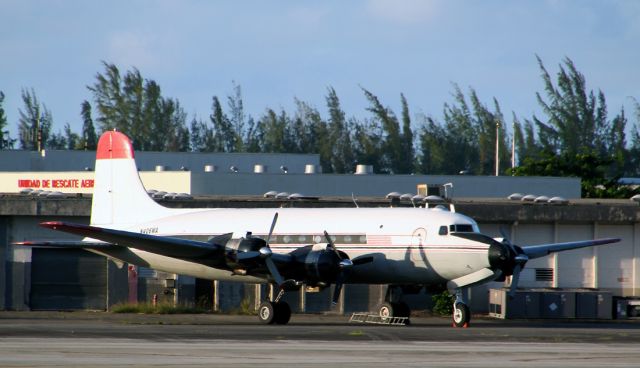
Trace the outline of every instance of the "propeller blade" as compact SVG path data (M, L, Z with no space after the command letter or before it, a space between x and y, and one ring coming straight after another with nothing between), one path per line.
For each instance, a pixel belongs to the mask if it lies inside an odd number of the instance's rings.
M501 236L502 234L503 239L503 243L508 244L512 244L510 240L510 237L505 228L501 226L499 229Z
M338 278L335 285L334 292L332 299L332 305L337 305L341 292L343 285L342 274L342 272L338 277Z
M336 249L334 244L330 236L326 230L324 232L325 238L330 247L334 249L334 250Z
M270 256L265 258L265 263L270 273L278 286L279 288L283 284L284 280L280 273L279 272L272 258Z
M274 215L270 229L266 240L267 246L270 242L270 239L274 230L275 226L277 222L278 217L278 213L277 211Z
M514 268L511 281L510 289L508 293L509 298L512 299L514 298L516 292L517 286L519 279L520 273L522 269L522 265L521 263L517 263Z
M248 251L244 252L239 252L236 256L236 260L240 262L245 261L256 259L261 257L261 253L257 251Z
M341 291L343 287L344 283L348 278L350 273L353 266L353 262L347 258L340 261L339 265L340 271L336 279L332 301L332 305L336 305L339 299Z

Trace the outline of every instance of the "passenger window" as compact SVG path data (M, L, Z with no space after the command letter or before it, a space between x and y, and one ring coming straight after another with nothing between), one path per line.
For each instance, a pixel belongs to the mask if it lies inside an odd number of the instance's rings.
M445 226L441 226L439 229L439 235L448 235L447 227Z

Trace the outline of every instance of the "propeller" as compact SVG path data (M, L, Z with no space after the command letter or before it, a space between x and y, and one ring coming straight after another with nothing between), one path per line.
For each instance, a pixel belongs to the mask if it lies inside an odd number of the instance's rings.
M332 305L336 305L340 296L341 291L343 287L344 283L348 278L350 274L354 264L344 253L340 253L335 246L332 240L327 231L323 231L328 244L328 247L332 249L340 260L338 264L339 272L336 278L333 297L332 298Z
M267 237L265 241L265 246L259 249L260 258L263 259L270 273L274 279L279 288L283 286L284 280L277 268L272 258L273 253L269 245L271 237L278 219L278 214L277 211L274 215L270 229Z
M508 248L510 253L513 264L512 276L511 281L510 289L508 293L509 298L513 299L517 290L517 286L519 281L520 273L527 262L529 258L520 247L515 246L511 241L505 229L501 226L500 231L503 238L501 243Z

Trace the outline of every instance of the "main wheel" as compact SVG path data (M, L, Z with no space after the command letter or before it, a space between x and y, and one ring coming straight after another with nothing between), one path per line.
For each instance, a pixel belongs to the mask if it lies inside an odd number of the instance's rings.
M393 303L386 302L382 303L379 309L379 316L384 320L396 316L394 315L395 311L395 307L394 303Z
M269 301L265 301L260 304L258 311L258 317L261 322L265 324L273 324L275 321L276 313L276 309L273 303Z
M276 324L278 324L283 325L288 323L290 319L291 315L291 309L287 302L279 302L274 305L275 311L275 315L274 320Z
M465 328L469 326L470 316L470 311L467 305L463 303L456 303L453 313L453 323L454 327L465 327Z

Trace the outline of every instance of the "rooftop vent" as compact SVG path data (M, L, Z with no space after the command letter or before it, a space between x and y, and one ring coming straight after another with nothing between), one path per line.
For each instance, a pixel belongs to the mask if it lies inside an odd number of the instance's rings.
M509 194L508 199L513 200L523 200L521 199L525 196L523 194L519 193L514 193L510 195Z
M304 173L307 174L316 174L317 171L316 166L317 165L310 164L306 164Z
M396 191L388 193L385 197L387 199L399 199L401 195L399 192L394 192Z
M373 174L373 166L371 165L362 165L360 164L356 166L356 170L355 175L364 175Z
M426 197L425 197L423 201L426 203L443 203L444 201L444 199L442 197L434 195L430 195Z
M277 191L272 191L274 190L264 193L263 196L265 198L275 198L278 193Z
M542 195L537 197L534 200L535 203L548 203L550 198L547 196Z
M567 199L559 196L555 196L555 197L550 198L548 202L551 204L555 204L560 205L568 204L569 202Z

